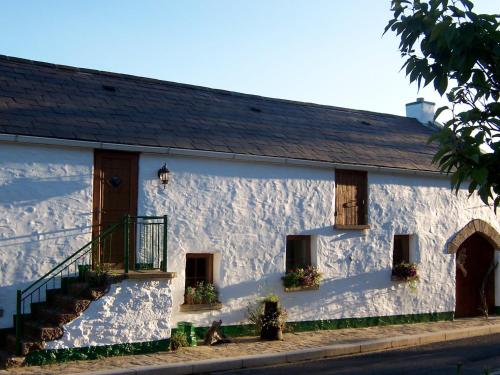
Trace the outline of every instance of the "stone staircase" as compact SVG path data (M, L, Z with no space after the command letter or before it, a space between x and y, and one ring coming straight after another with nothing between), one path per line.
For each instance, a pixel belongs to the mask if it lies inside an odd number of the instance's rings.
M109 280L103 285L96 285L90 280L83 280L77 276L72 278L62 278L61 283L61 288L46 290L46 301L42 302L31 303L30 314L23 315L21 331L20 352L16 354L16 342L15 327L0 339L0 368L5 368L23 364L25 356L34 351L43 350L47 341L57 340L63 336L64 330L63 326L76 318L87 309L91 302L99 298L106 293L109 287Z

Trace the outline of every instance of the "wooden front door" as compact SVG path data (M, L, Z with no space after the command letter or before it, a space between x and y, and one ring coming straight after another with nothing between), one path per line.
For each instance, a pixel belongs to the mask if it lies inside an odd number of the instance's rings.
M455 317L470 317L482 315L483 302L480 293L482 284L486 274L494 259L494 250L490 243L479 234L475 233L462 243L456 254L456 302ZM493 313L494 309L494 269L489 275L486 281L485 292L487 308L489 313Z
M137 211L138 162L138 154L110 151L95 151L94 174L94 187L93 206L94 210L93 221L93 236L97 235L111 225L118 222L127 214L135 216ZM101 244L94 255L99 262L115 269L124 269L124 239L123 226L118 231L114 232L112 240ZM129 264L133 265L135 252L130 250ZM130 249L134 249L134 236L130 236Z

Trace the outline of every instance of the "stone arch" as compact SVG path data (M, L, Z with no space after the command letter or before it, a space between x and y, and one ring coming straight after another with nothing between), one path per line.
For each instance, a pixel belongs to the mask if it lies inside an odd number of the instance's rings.
M500 235L496 229L486 222L480 219L473 219L459 231L450 241L447 246L447 252L451 254L456 253L462 243L468 238L475 233L480 233L496 250L500 249Z

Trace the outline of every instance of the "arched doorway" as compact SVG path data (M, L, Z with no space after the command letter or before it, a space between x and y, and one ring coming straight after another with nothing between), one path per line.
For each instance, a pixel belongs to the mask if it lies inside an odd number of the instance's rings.
M461 244L456 253L456 300L455 317L470 317L482 315L485 308L489 314L493 313L495 307L494 276L495 272L491 268L494 261L494 248L488 240L480 233L476 232L470 236ZM483 287L484 282L484 295L480 295Z
M465 317L482 315L483 301L480 294L482 283L489 268L495 258L495 252L500 250L500 233L492 226L486 222L480 219L472 220L453 236L448 243L447 247L448 253L456 255L456 304L455 317ZM498 294L495 298L495 283L500 286L500 265L493 270L485 282L485 289L484 287L487 308L489 313L493 312L494 306L500 304Z

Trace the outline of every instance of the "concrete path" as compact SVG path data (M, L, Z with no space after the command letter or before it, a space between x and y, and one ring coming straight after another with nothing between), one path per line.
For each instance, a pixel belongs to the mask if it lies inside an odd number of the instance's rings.
M115 357L92 361L77 361L53 365L16 368L0 372L0 374L80 374L84 373L105 374L186 374L239 369L318 359L360 353L406 347L495 333L500 333L500 318L494 317L487 320L482 318L462 319L451 322L441 322L323 331L292 333L285 334L284 341L262 342L253 337L238 338L235 343L212 347L202 346L191 348L183 348L175 352L161 352L152 354Z

